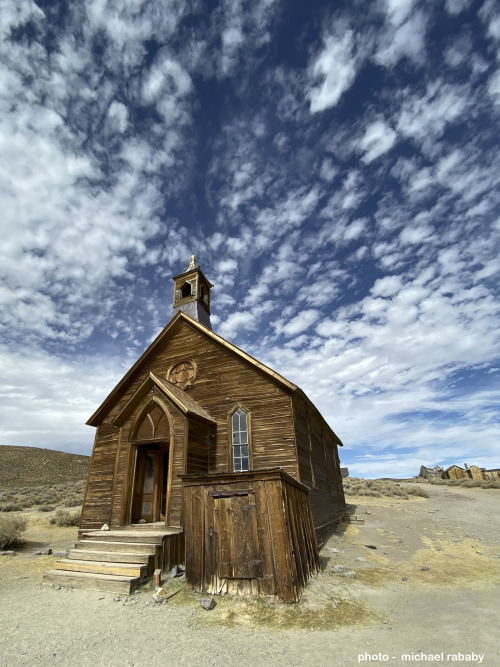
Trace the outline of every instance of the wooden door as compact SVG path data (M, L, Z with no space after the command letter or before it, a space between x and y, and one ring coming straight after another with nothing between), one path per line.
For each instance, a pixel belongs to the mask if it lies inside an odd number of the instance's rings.
M214 550L216 574L219 578L238 579L252 579L262 576L262 563L260 549L255 500L254 494L248 491L237 491L235 492L213 492L213 526L212 533L216 539L213 544Z
M160 517L161 503L162 470L161 461L161 452L157 450L152 450L139 448L137 454L137 462L133 504L133 512L132 523L158 521Z

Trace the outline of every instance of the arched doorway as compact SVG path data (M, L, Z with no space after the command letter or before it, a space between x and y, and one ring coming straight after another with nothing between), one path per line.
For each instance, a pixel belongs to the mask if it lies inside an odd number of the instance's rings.
M142 416L136 428L133 442L136 452L135 463L135 470L131 508L131 523L146 523L164 521L168 510L168 494L170 439L170 428L167 416L162 408L156 403L152 403Z

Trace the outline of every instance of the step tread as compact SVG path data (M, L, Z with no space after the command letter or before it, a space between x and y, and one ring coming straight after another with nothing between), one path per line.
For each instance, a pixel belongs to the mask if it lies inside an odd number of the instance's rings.
M148 566L144 564L115 563L102 561L66 559L63 559L56 562L55 569L58 571L64 571L71 572L77 575L85 573L131 576L134 577L145 578L147 575Z
M44 577L53 576L67 578L74 578L74 577L91 580L99 580L113 582L130 582L141 581L140 577L137 577L125 575L115 575L92 573L76 572L65 570L51 570L44 574Z
M135 552L137 553L119 552L120 551L112 552L78 549L69 549L66 554L66 558L72 560L87 560L108 562L115 563L119 563L140 564L147 565L152 554Z
M78 540L77 544L83 544L86 546L92 546L96 545L109 546L110 543L116 546L120 545L124 547L124 552L126 551L126 547L147 547L152 549L156 547L161 547L161 543L147 543L133 542L111 541L89 540L82 539Z
M61 586L80 589L96 590L129 595L136 589L139 584L143 583L146 579L124 575L114 575L93 573L75 572L64 570L51 570L45 574L43 578L46 582Z

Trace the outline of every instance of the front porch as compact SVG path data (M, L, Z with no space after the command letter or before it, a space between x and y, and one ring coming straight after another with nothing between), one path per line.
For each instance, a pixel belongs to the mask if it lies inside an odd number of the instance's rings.
M56 562L55 569L44 574L44 580L61 586L117 592L124 594L130 594L141 584L151 578L155 570L169 571L174 566L184 563L184 534L182 528L165 526L159 523L129 525L108 530L84 529L79 530L78 539L73 548L68 550L65 558Z

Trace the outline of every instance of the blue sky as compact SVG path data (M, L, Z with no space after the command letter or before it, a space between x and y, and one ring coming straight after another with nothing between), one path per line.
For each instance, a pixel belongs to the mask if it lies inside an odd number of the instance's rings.
M473 463L488 467L500 466L499 415L500 62L500 12L495 2L386 0L338 2L266 0L206 2L120 0L83 2L4 0L0 20L0 82L1 362L0 443L39 446L90 454L94 429L83 424L172 315L172 280L194 253L214 288L211 295L214 330L302 387L344 442L341 462L359 477L416 475L421 464Z

